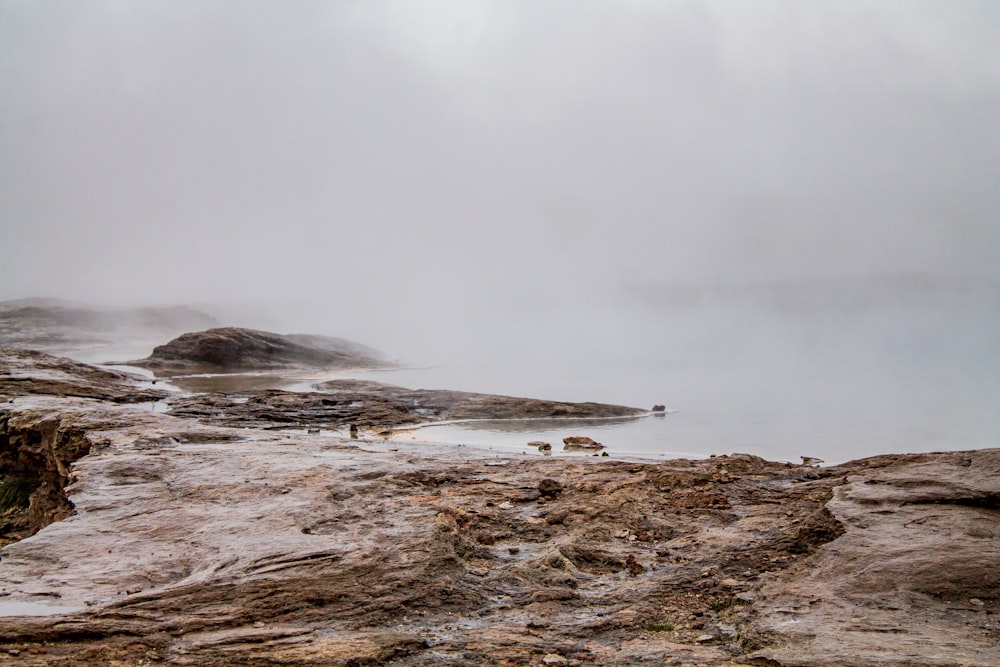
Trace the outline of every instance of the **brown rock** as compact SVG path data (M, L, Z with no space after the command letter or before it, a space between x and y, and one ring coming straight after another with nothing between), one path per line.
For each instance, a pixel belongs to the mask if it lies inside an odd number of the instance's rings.
M603 449L603 445L589 437L583 436L571 436L563 438L564 449L569 450L591 451Z
M547 478L540 481L538 485L538 491L542 497L551 499L555 498L561 494L563 490L562 484L556 480Z

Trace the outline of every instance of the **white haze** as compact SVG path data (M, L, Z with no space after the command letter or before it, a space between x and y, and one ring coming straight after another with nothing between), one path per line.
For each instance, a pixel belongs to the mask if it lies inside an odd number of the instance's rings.
M898 392L893 419L901 423L939 395L906 398L923 382L947 397L951 381L968 408L1000 398L1000 198L1000 3L968 1L739 1L173 2L0 0L0 299L39 295L115 304L212 303L233 324L351 337L395 356L450 367L446 380L479 389L644 404L662 400L684 405L686 394L752 411L762 400L808 413L795 388L815 381L833 387L817 401L867 402L864 385Z

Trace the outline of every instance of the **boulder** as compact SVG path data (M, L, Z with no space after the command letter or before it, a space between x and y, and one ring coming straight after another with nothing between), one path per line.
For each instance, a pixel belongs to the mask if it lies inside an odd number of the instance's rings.
M583 436L571 436L563 438L564 450L589 451L598 451L604 448L602 444L589 437Z

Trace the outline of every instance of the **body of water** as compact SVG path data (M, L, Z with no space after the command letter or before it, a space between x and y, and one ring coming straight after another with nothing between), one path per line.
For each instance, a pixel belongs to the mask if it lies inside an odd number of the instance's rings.
M308 391L317 380L350 376L416 388L461 390L569 401L595 401L647 408L663 403L670 411L665 416L597 423L476 422L420 428L405 437L521 452L532 439L550 441L557 454L566 435L588 435L605 444L611 455L698 456L744 452L778 460L798 461L804 455L834 463L877 454L1000 447L1000 290L994 287L895 285L856 283L831 287L800 286L733 291L641 291L585 303L528 303L497 310L470 304L464 327L412 333L403 322L394 334L402 347L410 338L441 342L437 347L415 349L402 368L344 374L250 375L248 388L276 387ZM149 349L91 349L72 355L89 362L146 356ZM197 378L188 390L238 390L245 379ZM329 325L322 333L341 334Z
M536 438L558 444L565 435L589 435L607 445L609 453L658 457L746 452L772 459L798 461L800 456L816 457L832 463L879 454L1000 447L1000 299L996 290L970 290L959 287L935 291L882 289L856 284L849 290L763 291L701 298L672 294L605 302L592 310L538 310L518 318L502 336L470 325L475 341L463 359L426 367L367 373L368 378L410 387L457 389L571 401L599 401L648 408L663 403L671 412L663 417L571 428L535 428L533 424L458 424L421 429L416 435L422 438L515 449Z

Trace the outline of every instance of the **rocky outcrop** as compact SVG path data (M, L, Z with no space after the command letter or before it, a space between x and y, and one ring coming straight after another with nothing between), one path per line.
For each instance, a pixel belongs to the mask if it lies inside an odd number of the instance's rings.
M984 665L999 663L1000 629L997 606L1000 601L1000 449L910 457L883 468L852 474L836 487L826 509L841 528L836 540L786 571L764 579L752 622L748 627L749 635L770 638L773 644L752 655L781 665L882 664Z
M130 364L147 368L162 376L196 373L228 373L303 368L354 368L377 367L384 364L378 360L357 352L367 348L336 339L321 337L287 336L256 330L233 327L225 327L184 334L163 345L157 346L146 359L129 362Z
M318 384L317 388L326 392L358 396L371 396L400 403L423 418L419 421L495 419L587 419L637 417L644 414L644 410L625 406L588 402L565 402L477 393L441 390L411 389L369 381L347 380L335 380Z
M0 348L0 400L9 400L13 397L25 395L49 395L91 398L122 403L138 403L160 400L168 393L155 388L145 378L132 374L98 367L32 350Z

